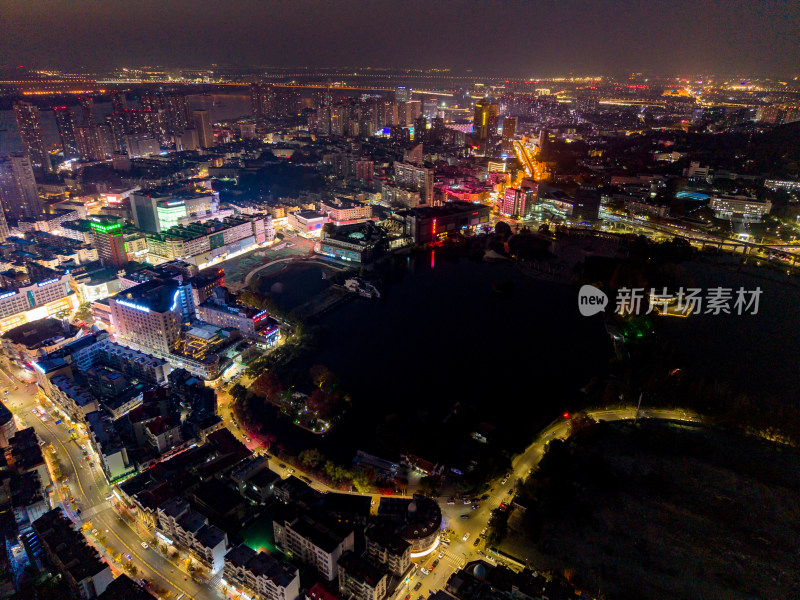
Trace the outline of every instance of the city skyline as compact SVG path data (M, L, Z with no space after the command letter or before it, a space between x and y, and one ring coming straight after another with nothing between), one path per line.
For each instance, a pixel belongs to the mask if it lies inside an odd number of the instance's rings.
M223 6L175 0L163 6L150 2L132 4L117 2L60 4L42 0L22 3L0 1L8 32L0 41L0 55L6 56L5 67L96 69L155 64L172 68L209 66L266 67L316 66L446 69L471 73L548 76L570 73L622 74L632 72L672 74L757 74L796 77L800 56L800 7L781 2L676 3L654 9L649 3L604 1L474 3L458 1L442 3L349 2L324 5L312 2L240 2Z

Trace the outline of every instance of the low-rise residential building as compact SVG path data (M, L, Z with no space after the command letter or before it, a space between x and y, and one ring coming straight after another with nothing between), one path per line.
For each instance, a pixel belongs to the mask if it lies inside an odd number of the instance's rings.
M387 593L388 574L385 570L372 564L363 558L352 552L348 552L339 558L338 565L338 577L339 591L344 597L353 600L383 600Z
M354 533L351 527L341 526L337 523L327 522L309 513L292 511L288 511L276 516L273 522L274 537L276 546L289 557L294 557L311 566L323 577L330 581L337 577L337 561L342 554L353 549Z
M244 544L240 544L227 553L224 560L223 578L227 584L249 595L257 594L266 600L298 600L300 593L299 570L287 562L279 561L265 552L256 552Z
M366 555L373 564L383 565L394 575L401 576L408 570L411 564L411 544L401 537L390 527L375 525L367 529L365 533L366 545Z
M49 560L62 575L68 589L82 599L91 600L103 593L114 578L110 567L85 540L81 534L74 528L72 522L63 514L62 509L58 508L50 511L39 518L33 523L33 527Z

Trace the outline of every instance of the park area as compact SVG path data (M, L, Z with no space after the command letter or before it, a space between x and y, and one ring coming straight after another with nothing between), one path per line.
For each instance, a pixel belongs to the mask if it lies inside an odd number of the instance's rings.
M526 558L538 568L559 571L580 586L607 599L693 599L702 598L755 599L797 598L800 582L797 559L800 551L800 454L796 449L716 430L673 423L643 421L589 424L566 441L552 442L537 471L521 485L518 498L521 506L510 519L502 550Z

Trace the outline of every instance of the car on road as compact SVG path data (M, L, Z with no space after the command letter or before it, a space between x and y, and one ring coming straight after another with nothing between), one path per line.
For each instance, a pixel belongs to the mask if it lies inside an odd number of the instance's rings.
M299 478L303 481L308 484L312 484L312 480L309 477L305 476L300 476Z
M432 568L434 568L438 566L439 562L439 560L437 559L433 561L431 569Z
M475 547L477 547L479 545L480 541L480 537L476 538L475 539L473 545Z
M149 547L147 543L145 542L141 542L141 547L146 550Z
M461 517L459 518L464 519L469 519L470 517L470 515L468 514L463 514L459 516Z
M430 574L430 570L424 567L423 566L420 570L423 575L427 575Z
M479 504L473 504L471 508L473 509L471 510L475 510L479 508Z
M507 478L505 478L501 480L501 485L506 485L507 481L508 481Z
M445 553L444 551L441 551L438 556L439 559L442 559L444 557Z
M286 466L286 465L282 463L278 463L280 464L278 465L280 468L284 468L285 470Z
M506 511L509 507L508 503L506 502L502 502L499 506L500 510L502 511Z
M462 502L465 506L466 505L471 503L471 500L468 498L463 498Z
M470 532L466 532L462 538L462 541L465 542L468 540L470 536Z
M480 498L480 500L484 501L488 499L489 499L490 495L488 494L483 494Z
M414 588L413 589L414 591L418 591L420 588L422 584L422 582L417 582Z
M454 505L455 503L455 499L451 497L452 498L448 498L447 503L449 505Z

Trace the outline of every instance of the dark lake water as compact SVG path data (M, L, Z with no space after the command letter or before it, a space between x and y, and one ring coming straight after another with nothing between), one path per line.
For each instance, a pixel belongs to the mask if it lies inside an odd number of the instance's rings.
M593 375L603 375L611 355L611 345L600 318L586 319L578 314L576 289L529 278L510 265L473 262L466 260L449 261L428 256L401 260L388 283L382 286L382 300L356 299L326 315L318 322L326 331L324 348L310 361L330 367L353 398L351 413L345 423L320 445L348 460L359 449L387 454L402 446L435 459L454 456L465 429L479 428L491 435L514 435L526 442L538 428L575 404L581 389ZM312 293L323 284L319 267L301 266L264 278L261 285L270 289L282 284L284 297L300 298L304 289ZM494 292L492 283L500 280L511 281L514 290L504 296ZM302 445L321 442L296 432L290 436ZM458 403L461 409L444 424L444 419ZM275 432L282 441L289 431Z
M350 415L341 426L323 439L304 432L285 421L268 423L266 429L295 450L316 446L339 461L348 462L358 448L394 458L401 447L431 460L459 460L472 430L526 441L551 419L581 404L580 389L594 377L605 377L612 350L601 317L583 318L577 310L577 288L528 278L510 265L447 259L425 255L399 261L382 287L383 299L374 301L359 298L320 318L326 344L306 365L324 364L336 374L353 399ZM694 316L688 319L663 319L656 322L657 332L677 345L692 369L752 393L769 393L795 403L800 377L797 357L800 350L800 307L798 289L775 281L698 261L681 265L686 286L763 288L758 316ZM290 309L327 286L318 266L302 265L262 278L262 288L281 289L274 297ZM494 292L493 282L510 280L514 291L503 296Z
M696 315L686 319L668 319L659 323L659 331L667 338L673 341L688 360L691 369L728 382L735 389L744 391L756 397L760 394L768 394L790 403L797 404L800 385L800 289L789 284L781 273L747 267L743 272L707 262L696 261L680 265L689 285L703 288L716 287L751 290L761 287L758 315Z

